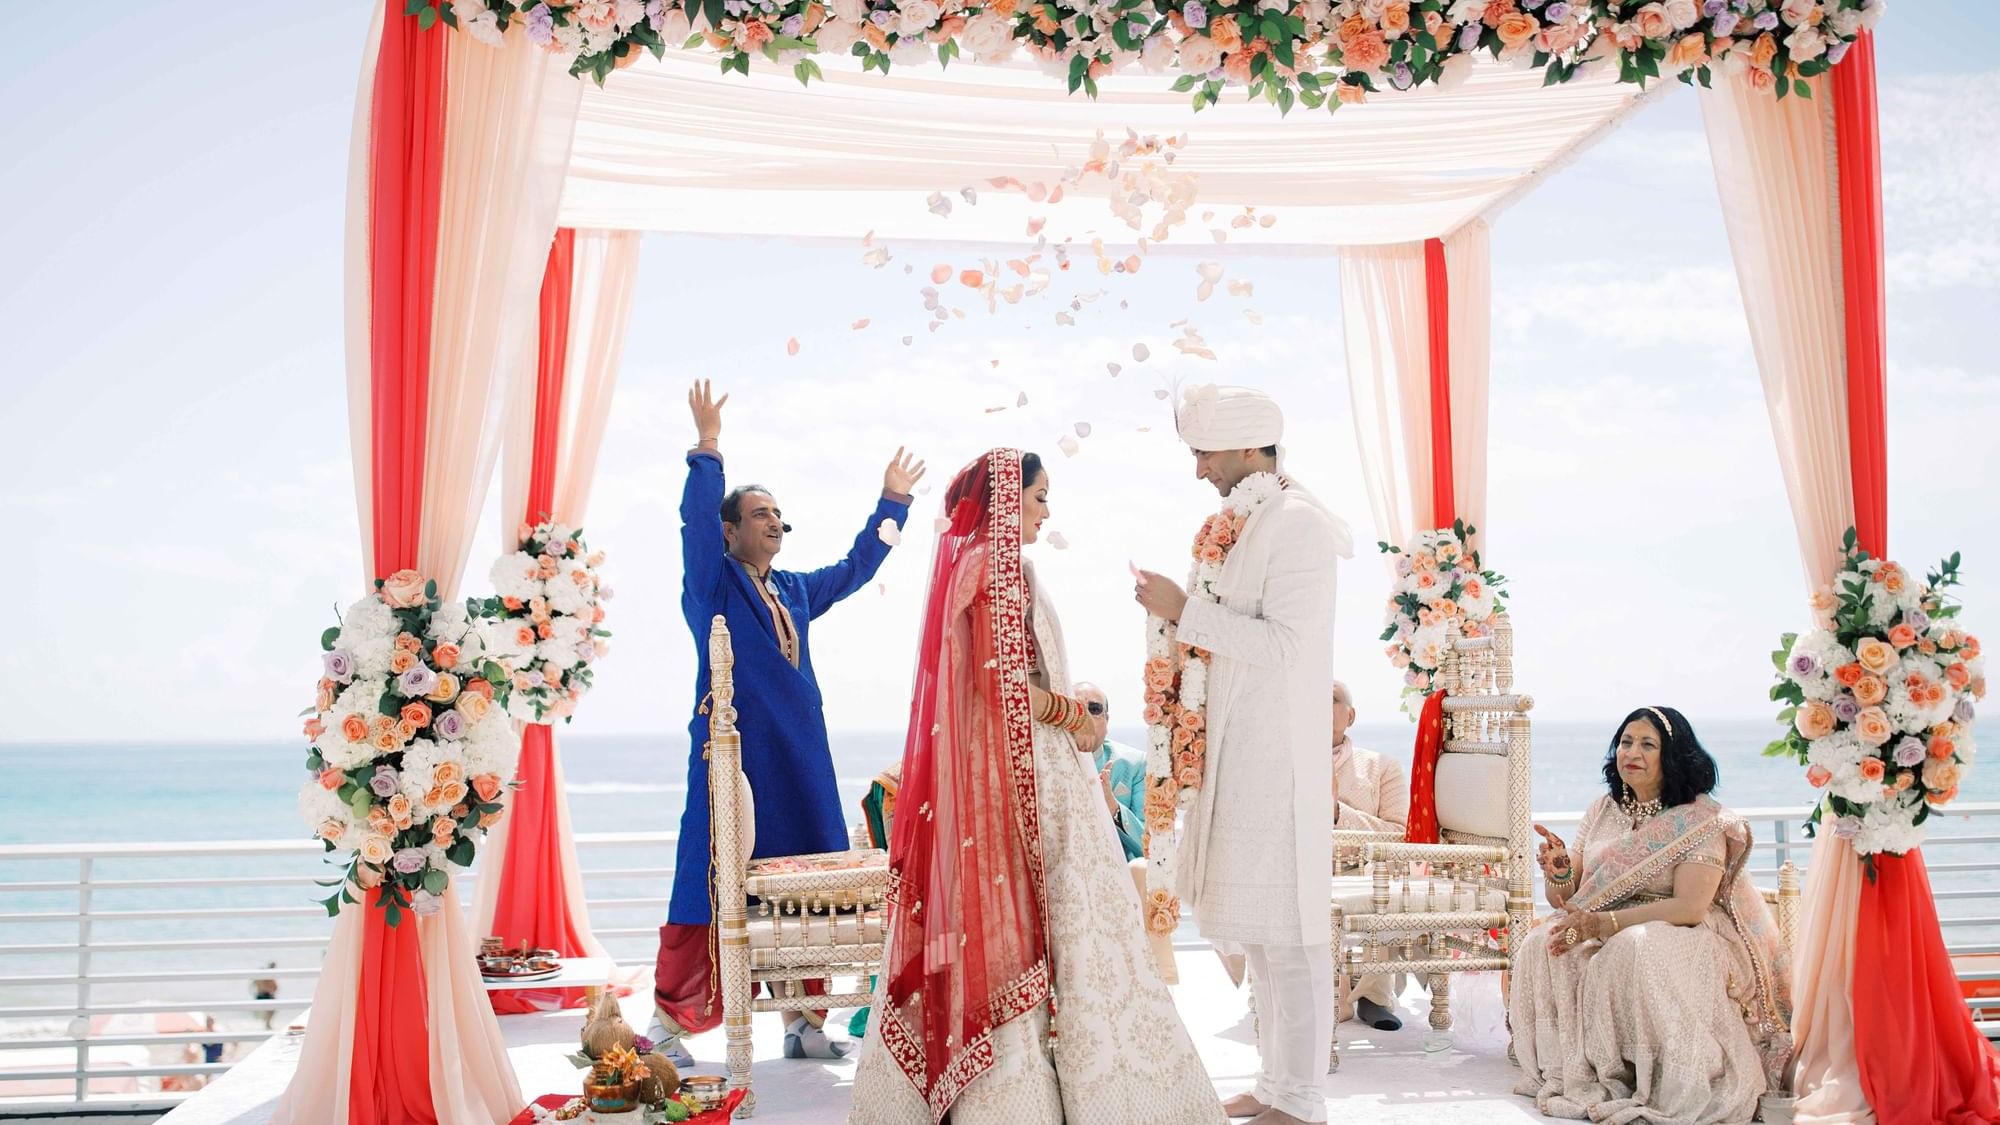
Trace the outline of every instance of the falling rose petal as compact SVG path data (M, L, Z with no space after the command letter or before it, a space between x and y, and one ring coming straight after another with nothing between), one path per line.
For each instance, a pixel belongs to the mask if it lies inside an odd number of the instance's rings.
M1059 325L1068 326L1072 326L1076 323L1075 319L1070 313L1060 311L1055 314L1055 322Z
M879 595L886 595L886 583L878 581L876 587Z
M1040 204L1047 200L1048 196L1047 188L1042 184L1038 182L1027 186L1027 194L1032 203Z
M1142 433L1147 433L1151 432L1151 426L1141 426L1137 428L1137 432Z
M941 517L934 520L933 526L936 533L941 535L948 531L951 525L952 520Z
M1133 346L1132 353L1134 359L1139 362L1144 362L1150 357L1150 349L1143 343L1138 343Z
M927 323L927 328L930 332L934 333L942 326L943 320L935 320Z
M966 313L962 308L954 307L950 310L950 314L953 318L961 320L965 319Z
M1259 226L1267 229L1273 226L1277 220L1277 216L1270 214L1266 214L1258 220Z
M1210 231L1214 241L1219 244L1227 242L1228 238L1227 231L1218 229Z
M1225 273L1225 268L1220 262L1206 261L1198 264L1197 269L1198 275L1205 281L1212 283L1220 281Z
M917 495L928 495L931 491L931 485L923 485L917 488Z
M1064 187L1059 183L1049 194L1047 201L1051 204L1059 203L1062 199L1064 195Z
M908 275L913 273L913 265L909 264L905 264L903 268L903 272Z
M975 188L968 186L961 189L959 193L966 203L976 205L977 201L977 194Z
M949 217L952 207L951 201L940 192L932 191L927 198L928 209L933 213L941 217Z
M1212 221L1215 215L1215 211L1209 210L1203 212L1201 218L1202 222L1207 222Z
M1227 285L1228 292L1232 296L1246 297L1252 296L1254 287L1252 282L1248 280L1230 280Z
M800 350L800 342L796 337L792 337L787 340L786 351L788 356L796 356Z
M943 284L948 282L952 275L952 267L948 264L941 264L934 265L930 275L931 281L936 284Z
M1087 438L1092 431L1091 423L1085 422L1078 422L1074 424L1074 430L1079 438Z
M1073 457L1079 452L1080 446L1076 439L1068 435L1062 435L1057 442L1058 448L1068 457Z
M1129 302L1126 300L1121 300L1119 304L1120 310L1125 310L1129 309Z
M1002 412L1009 408L1004 405L985 408L984 413L991 414Z
M1262 325L1264 321L1263 315L1256 310L1245 310L1244 316L1254 325Z
M983 271L976 269L966 269L959 274L959 281L962 286L976 289L981 287L984 283L985 277Z
M1142 261L1140 257L1136 255L1130 255L1122 263L1127 273L1133 273L1139 271Z
M894 520L889 518L884 518L877 527L877 535L879 540L885 544L893 547L901 544L901 530Z
M1024 391L1019 393L1015 406L1020 407L1025 407L1028 403L1028 397Z
M1107 362L1106 366L1111 376L1115 378L1119 375L1122 369L1122 365L1116 362Z
M865 247L872 246L874 237L875 230L871 229L864 234L862 242Z
M1230 224L1231 228L1241 229L1250 227L1254 221L1247 214L1233 217Z
M1000 360L996 358L989 361L991 367L996 368L1000 365Z
M1047 221L1045 217L1038 217L1029 219L1026 229L1026 234L1031 237L1039 234L1043 229Z
M905 346L910 346L913 342L913 336L909 335L901 336L901 343Z
M1153 393L1157 400L1166 400L1169 396L1169 392L1164 389L1155 389Z
M1065 537L1058 531L1053 531L1048 535L1048 540L1052 548L1059 550L1063 550L1067 548L1069 544Z
M851 329L858 331L867 328L871 322L870 318L864 317L856 320L851 324Z
M889 262L890 254L886 248L877 247L866 252L863 256L863 263L873 268L881 268Z
M1205 281L1197 286L1196 297L1198 301L1206 301L1213 295L1214 287L1212 283Z

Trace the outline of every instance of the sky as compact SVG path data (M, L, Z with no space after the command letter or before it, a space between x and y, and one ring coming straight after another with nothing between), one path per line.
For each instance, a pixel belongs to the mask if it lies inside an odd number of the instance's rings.
M366 5L281 5L254 22L213 6L120 6L105 16L86 56L22 35L0 44L0 240L13 267L0 274L0 507L16 589L0 663L7 741L290 739L312 689L319 632L361 588L347 437L340 312L342 195ZM769 485L797 528L779 564L810 567L836 558L862 527L891 452L908 445L933 466L908 536L872 586L822 619L812 637L832 728L888 731L905 714L933 510L953 470L995 443L1037 448L1051 464L1053 524L1070 545L1033 549L1065 620L1073 666L1129 708L1144 650L1126 562L1175 573L1214 494L1194 479L1154 391L1177 379L1256 384L1284 403L1293 470L1351 522L1361 551L1341 568L1337 660L1367 719L1391 718L1400 685L1377 643L1387 585L1352 443L1334 259L1227 256L1229 277L1254 281L1255 297L1195 301L1193 260L1159 260L1060 329L1049 306L922 331L916 278L869 268L831 197L823 244L650 235L587 533L607 553L613 649L574 730L665 733L686 722L695 648L678 611L677 501L692 431L683 397L690 379L711 376L731 394L722 440L733 479ZM1671 703L1697 720L1769 716L1770 649L1806 619L1801 569L1694 96L1676 88L1495 221L1487 563L1512 581L1519 687L1537 696L1537 719L1608 721L1637 705ZM1963 550L1969 624L2000 630L2000 534L1991 518L2000 477L2000 385L1988 334L2000 297L2000 32L1946 16L1947 0L1899 0L1879 31L1889 288L1890 554L1917 568ZM466 574L475 593L501 543L496 490ZM1177 357L1169 323L1193 316L1219 358ZM1073 458L1055 445L1081 421L1092 428Z

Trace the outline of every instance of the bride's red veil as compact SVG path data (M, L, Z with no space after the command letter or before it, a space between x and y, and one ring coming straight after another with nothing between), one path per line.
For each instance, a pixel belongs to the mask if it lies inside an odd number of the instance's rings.
M890 932L884 960L885 994L878 1015L884 1047L940 1120L963 1089L994 1062L994 1031L1049 999L1051 986L1027 676L1029 599L1021 563L1021 452L996 448L959 472L944 499L944 519L933 559L891 843L893 879Z

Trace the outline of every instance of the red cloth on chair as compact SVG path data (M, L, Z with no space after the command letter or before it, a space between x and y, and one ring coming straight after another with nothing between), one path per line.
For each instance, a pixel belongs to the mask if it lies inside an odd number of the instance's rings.
M1441 835L1436 806L1436 769L1444 742L1443 703L1447 693L1440 689L1427 697L1419 716L1410 777L1410 800L1404 841L1411 843L1438 843Z
M722 1019L719 964L716 960L716 931L710 926L669 923L662 926L655 975L655 999L658 1009L689 1034L698 1034L718 1027ZM809 995L825 994L825 981L805 981L803 990ZM814 1014L823 1021L827 1011L818 1009ZM753 982L751 994L756 995L760 988Z

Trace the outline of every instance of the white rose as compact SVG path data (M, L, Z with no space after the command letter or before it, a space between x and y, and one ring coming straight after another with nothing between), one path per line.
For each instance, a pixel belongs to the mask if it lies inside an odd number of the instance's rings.
M1791 59L1795 62L1805 62L1817 58L1825 52L1827 43L1817 28L1809 26L1798 26L1784 41ZM1892 603L1894 599L1880 599Z
M869 5L863 0L832 0L831 6L835 19L857 25L867 20L869 15Z
M1817 4L1815 0L1781 0L1780 13L1786 24L1794 26L1803 26L1807 24Z
M1140 64L1147 73L1162 73L1171 63L1173 56L1173 43L1165 34L1150 37L1145 41L1140 54Z
M688 17L682 9L675 7L663 12L659 30L659 34L666 45L671 48L680 48L693 33Z
M1221 53L1211 40L1203 36L1194 35L1183 39L1179 46L1179 59L1181 68L1185 73L1204 74L1216 67L1221 62Z
M621 30L629 30L644 20L646 4L641 0L616 0L614 7L614 21Z
M1843 8L1832 13L1828 22L1833 32L1842 39L1850 39L1857 35L1864 22L1864 15L1859 10Z
M991 61L996 60L1012 50L1013 44L1010 21L992 12L983 12L970 19L958 38L962 49L976 58Z
M902 36L920 36L936 24L941 14L939 6L931 0L905 0L898 8L899 18L898 30Z
M1680 31L1685 30L1693 25L1699 17L1699 10L1694 0L1665 0L1665 10L1668 18L1675 30Z
M1886 7L1886 0L1864 0L1861 18L1864 26L1872 28L1880 21Z
M538 661L550 663L559 668L566 669L574 666L577 662L577 654L574 642L553 638L542 642L536 647L535 656Z
M860 29L856 24L835 18L820 26L812 36L822 54L847 55L852 45L860 39Z
M935 50L919 35L907 35L899 39L891 48L889 54L893 61L902 65L912 65L936 59Z

